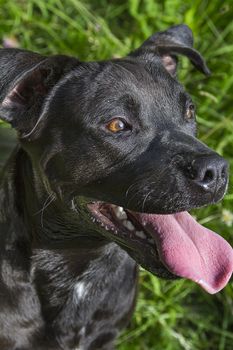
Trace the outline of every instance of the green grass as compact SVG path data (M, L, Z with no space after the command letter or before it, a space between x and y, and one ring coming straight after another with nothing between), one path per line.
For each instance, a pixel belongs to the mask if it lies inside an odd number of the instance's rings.
M232 169L233 163L233 109L232 105L233 87L233 7L231 1L208 1L194 0L190 1L172 0L155 1L151 0L134 0L122 1L92 0L86 1L68 0L0 1L0 38L12 36L16 37L21 47L37 51L44 54L63 53L76 56L84 60L97 60L123 56L155 31L164 29L173 24L186 23L192 28L195 36L195 47L199 49L205 57L213 75L207 79L193 69L185 58L180 61L180 78L198 105L199 137L229 160ZM162 281L143 271L141 277L139 298L134 318L129 328L118 341L118 350L181 350L231 350L233 346L233 292L232 283L216 295L210 296L192 283L187 281L169 282ZM232 244L233 184L232 174L228 194L220 204L199 210L194 213L200 221L221 234Z

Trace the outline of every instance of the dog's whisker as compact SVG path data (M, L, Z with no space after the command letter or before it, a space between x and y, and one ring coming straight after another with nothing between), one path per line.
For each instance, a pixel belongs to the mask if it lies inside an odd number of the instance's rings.
M37 214L41 213L41 225L43 228L43 218L44 212L49 205L55 200L56 196L55 197L54 193L50 193L46 200L45 201L42 208L37 212L33 214L35 215L39 215Z
M146 201L150 195L154 190L152 188L152 190L148 192L143 201L142 206L142 212L143 212L145 207Z
M142 179L140 179L134 182L134 183L130 185L126 192L126 199L129 195L130 190L132 193L133 188L142 182ZM136 196L140 194L141 188L138 188L137 191L134 192L131 197L130 196L127 202L127 205L129 205L129 204ZM150 178L152 178L152 176L149 176L146 182L150 183L150 185L156 184L156 181L150 181Z
M134 192L131 197L130 196L127 202L127 206L129 206L130 202L132 202L133 199L140 193L140 189L139 188L136 192L135 190L135 194Z
M127 198L129 194L129 191L133 189L133 187L137 185L139 182L140 184L140 180L135 181L133 184L130 185L126 191L125 196Z

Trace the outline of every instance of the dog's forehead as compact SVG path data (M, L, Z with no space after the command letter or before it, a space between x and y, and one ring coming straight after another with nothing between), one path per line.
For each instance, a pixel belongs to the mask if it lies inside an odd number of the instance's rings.
M169 94L182 90L182 86L169 74L163 66L160 60L156 61L152 66L149 62L130 59L121 59L113 61L110 61L105 64L100 71L102 81L98 79L98 74L96 77L99 84L99 90L105 87L110 88L115 91L114 92L128 89L133 92L145 92L154 95L154 97L161 92L166 93L169 89Z
M183 88L176 79L172 78L160 61L152 67L145 62L141 62L136 60L124 59L120 59L107 62L103 62L91 64L82 73L82 77L84 84L84 89L82 85L82 104L88 112L94 111L99 113L105 110L111 114L125 112L127 113L130 109L145 112L142 114L153 114L157 111L161 111L168 115L180 110L181 105L185 99L187 94L185 93Z

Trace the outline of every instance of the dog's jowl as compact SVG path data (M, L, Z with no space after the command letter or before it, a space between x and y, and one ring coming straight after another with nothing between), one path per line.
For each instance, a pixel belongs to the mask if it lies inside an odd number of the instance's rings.
M187 278L197 283L209 293L217 293L227 284L233 269L233 250L223 238L200 225L188 214L188 210L217 202L225 195L228 182L228 163L196 138L195 105L176 77L178 54L185 55L200 72L208 75L209 71L200 53L193 49L192 33L186 25L180 25L155 34L127 57L99 62L81 62L75 58L60 55L48 57L18 49L1 49L0 54L0 118L9 123L18 132L18 145L1 174L0 205L0 350L81 350L113 349L116 336L127 324L132 315L136 297L138 264L156 276L168 279Z

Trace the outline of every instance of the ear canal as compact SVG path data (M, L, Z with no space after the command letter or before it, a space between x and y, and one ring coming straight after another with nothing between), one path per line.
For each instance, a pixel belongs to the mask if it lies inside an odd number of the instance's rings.
M161 55L161 59L164 66L169 73L173 76L177 75L176 74L177 65L178 61L177 57L175 55L163 54L165 55Z
M31 132L42 114L44 103L51 90L65 74L78 65L79 63L78 59L65 56L60 56L58 55L45 58L40 62L36 64L30 69L20 74L7 88L0 105L0 118L9 123L17 130L22 137Z
M39 95L46 95L48 90L45 83L46 78L51 72L51 70L47 70L39 68L37 69L33 69L32 72L27 72L24 76L20 78L19 82L17 82L13 88L7 95L2 102L2 106L6 108L14 109L14 107L19 109L30 103L30 99Z
M177 55L183 55L189 58L191 62L198 70L207 75L211 74L201 54L197 50L193 49L193 37L191 29L183 24L181 25L174 26L163 32L159 32L153 35L144 42L140 47L130 54L130 56L138 57L139 59L152 61L159 56L164 66L173 77L176 73L177 61L178 63Z
M46 69L43 65L43 63L39 63L37 66L28 71L23 74L13 83L2 102L0 108L0 118L11 124L15 128L19 131L23 132L29 127L33 120L37 118L42 104L44 99L47 94L49 89L48 85L49 79L52 73L51 68Z

